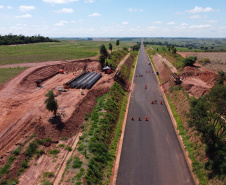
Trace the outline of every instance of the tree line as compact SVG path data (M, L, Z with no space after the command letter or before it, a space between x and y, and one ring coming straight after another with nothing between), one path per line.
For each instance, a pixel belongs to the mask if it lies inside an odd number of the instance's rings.
M37 43L42 42L60 42L57 40L51 39L48 37L44 37L40 35L35 36L31 36L17 35L7 34L9 35L3 35L5 36L0 35L0 45L5 45L22 44Z

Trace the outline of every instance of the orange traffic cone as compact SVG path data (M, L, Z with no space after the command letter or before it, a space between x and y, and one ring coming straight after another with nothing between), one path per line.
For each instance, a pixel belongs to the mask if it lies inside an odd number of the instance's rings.
M160 101L160 104L163 105L162 101Z
M151 104L154 104L153 100L152 99Z
M134 120L133 116L132 115L131 120Z
M141 121L140 116L138 117L138 121Z
M148 121L147 115L145 118L145 121Z
M147 89L147 85L145 83L145 89Z

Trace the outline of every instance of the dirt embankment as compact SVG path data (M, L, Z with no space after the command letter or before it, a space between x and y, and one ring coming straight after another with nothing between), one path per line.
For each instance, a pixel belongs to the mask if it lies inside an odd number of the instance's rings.
M96 98L108 92L113 83L113 78L109 75L105 75L95 84L91 90L83 90L86 95L81 95L80 89L71 89L66 92L60 92L56 89L62 88L62 85L71 79L80 74L83 69L98 71L99 69L99 64L97 61L87 60L82 60L78 61L73 61L62 64L32 67L27 69L8 82L4 84L0 90L0 104L1 108L0 117L0 167L5 164L6 160L10 153L9 152L14 150L21 144L28 140L32 134L36 133L38 138L43 139L48 137L52 139L52 144L50 143L51 146L58 142L60 137L71 137L79 132L82 123L87 113L91 112L96 103ZM58 103L58 118L53 120L51 112L47 111L44 102L46 98L45 95L48 90L53 90L56 95L56 99ZM12 168L11 172L15 171L19 168L20 160L24 160L19 157ZM35 81L38 80L43 80L41 88L37 87ZM61 68L68 72L64 74L56 74L60 68ZM50 161L47 162L45 158L46 163L41 163L41 165L45 165L45 169L48 169L47 165L53 165ZM33 178L29 168L28 172L26 172L26 178ZM37 172L36 177L40 176L42 172Z
M182 87L191 95L196 97L197 98L208 93L209 91L213 86L217 77L217 76L216 72L197 64L196 63L194 67L184 67L184 69L181 73L180 76L182 80ZM155 65L158 71L163 82L167 81L169 79L170 75L170 74L175 72L175 70L172 70L172 65L168 66L169 62L155 54L152 58ZM164 90L168 91L171 85L175 85L169 80L168 82L163 84Z

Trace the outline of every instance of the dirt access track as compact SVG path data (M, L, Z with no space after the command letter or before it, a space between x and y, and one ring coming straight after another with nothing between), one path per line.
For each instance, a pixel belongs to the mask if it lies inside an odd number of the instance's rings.
M84 119L85 115L89 112L91 112L96 103L96 98L108 92L114 81L111 76L103 74L102 78L89 90L83 90L86 95L81 95L80 89L70 89L63 93L57 90L63 88L62 85L82 72L82 70L99 71L99 62L91 59L87 59L85 60L71 61L58 64L52 64L37 66L29 68L24 71L11 80L1 86L0 87L0 105L1 109L0 116L0 167L4 164L10 151L15 150L21 142L22 143L33 134L36 133L38 138L51 138L53 142L58 142L60 137L70 137L77 134ZM56 120L62 124L52 124L50 118L54 115L46 109L44 102L46 98L45 95L48 90L52 90L56 95L56 99L58 103L58 115L61 115L59 120ZM43 80L42 84L42 88L36 86L36 80L41 80ZM58 70L62 68L66 73L64 74L57 74Z

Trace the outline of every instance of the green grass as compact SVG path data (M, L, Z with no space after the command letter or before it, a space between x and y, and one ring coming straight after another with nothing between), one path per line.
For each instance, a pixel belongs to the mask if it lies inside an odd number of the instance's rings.
M0 68L0 85L1 85L11 79L18 74L26 69L28 69L23 67L19 68L19 67L17 68Z
M64 41L59 42L41 43L29 44L10 46L0 46L0 65L8 64L21 63L31 63L48 61L63 60L70 60L84 58L92 57L98 55L100 45L104 44L108 48L110 41ZM130 45L136 44L129 42L120 42L119 48L127 47L128 49ZM113 50L117 50L115 42L111 42L113 46Z

